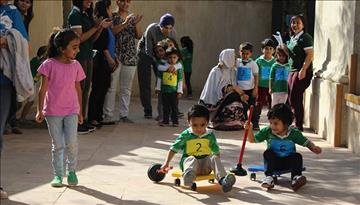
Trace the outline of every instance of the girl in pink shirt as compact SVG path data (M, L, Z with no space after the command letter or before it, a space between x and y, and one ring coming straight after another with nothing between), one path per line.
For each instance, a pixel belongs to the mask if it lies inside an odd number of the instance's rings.
M83 124L82 107L82 96L80 83L85 77L84 72L79 62L75 60L76 55L79 51L80 39L78 35L73 31L69 29L65 29L52 34L49 41L47 54L49 58L41 64L37 72L41 74L41 84L39 92L39 99L36 117L36 121L40 123L45 119L48 126L50 136L52 140L52 163L54 174L54 178L51 183L51 186L56 187L62 186L62 179L64 175L64 159L67 155L67 160L68 174L67 181L69 185L77 185L78 181L75 171L77 163L78 148L77 131L78 123Z

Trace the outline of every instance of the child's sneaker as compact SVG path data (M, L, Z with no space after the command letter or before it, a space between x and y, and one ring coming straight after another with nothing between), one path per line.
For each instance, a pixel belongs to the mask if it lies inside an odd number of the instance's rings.
M232 174L228 174L220 180L220 184L222 185L222 189L224 193L231 191L234 184L235 184L236 180L235 176Z
M306 184L307 180L305 176L299 175L301 176L295 176L292 180L291 186L294 191L298 190L300 188Z
M51 182L51 186L54 187L62 187L63 186L62 181L62 177L60 176L55 176Z
M76 175L74 171L70 171L68 174L67 180L68 184L68 185L72 186L76 186L78 184L78 180Z
M274 181L272 176L266 176L263 180L261 184L261 187L265 188L270 189L274 187Z

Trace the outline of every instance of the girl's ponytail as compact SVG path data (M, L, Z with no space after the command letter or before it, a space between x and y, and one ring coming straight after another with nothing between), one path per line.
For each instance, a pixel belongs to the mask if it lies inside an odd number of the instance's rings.
M54 39L56 35L59 31L53 31L55 32L51 33L48 44L47 49L46 56L47 58L51 58L57 56L58 54L58 49L55 44L54 41Z

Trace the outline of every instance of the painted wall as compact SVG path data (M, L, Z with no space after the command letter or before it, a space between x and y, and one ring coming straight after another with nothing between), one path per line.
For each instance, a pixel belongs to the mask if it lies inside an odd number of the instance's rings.
M53 30L53 27L62 27L63 23L62 15L62 1L57 1L35 0L33 7L34 17L30 25L30 32L29 30L30 38L30 42L31 46L30 57L31 58L35 56L38 48L43 45L47 45L50 34Z
M335 127L341 125L341 144L349 148L356 153L360 153L360 112L352 109L345 105L346 102L343 97L346 92L348 92L348 62L351 54L355 53L360 54L360 27L360 1L316 1L315 23L314 44L314 67L317 77L312 82L312 84L306 93L305 108L305 114L306 124L312 128L322 137L332 144L334 143ZM341 102L342 114L341 124L335 124L335 106L337 102ZM360 68L358 59L356 95L360 95ZM344 92L340 93L341 97L336 99L336 87L339 83L343 86Z
M192 84L196 95L200 93L205 83L207 76L210 71L218 62L218 56L222 49L227 48L238 48L240 42L248 41L253 43L255 47L254 52L254 58L260 54L260 42L271 34L271 14L272 2L269 0L260 1L132 1L131 12L144 15L141 25L143 32L148 25L154 22L158 22L161 15L167 12L172 13L176 18L175 26L178 42L181 36L188 35L194 40L194 56L193 65ZM137 76L135 76L133 91L134 95L138 95ZM117 7L113 0L113 8Z

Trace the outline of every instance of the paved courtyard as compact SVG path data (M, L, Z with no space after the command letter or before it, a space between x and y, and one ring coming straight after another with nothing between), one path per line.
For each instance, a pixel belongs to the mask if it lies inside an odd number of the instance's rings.
M52 179L50 148L50 140L47 129L41 128L23 129L24 135L6 135L1 164L1 184L9 192L9 199L0 201L0 205L99 205L108 204L137 205L155 205L162 204L166 205L221 204L265 204L269 205L302 204L335 204L339 205L354 204L360 204L360 156L353 154L345 148L333 148L318 136L310 133L306 133L307 137L323 148L323 153L319 155L312 154L307 148L297 146L297 150L303 154L306 170L304 174L308 180L308 184L296 192L290 189L289 174L279 179L279 184L274 190L268 191L261 188L259 182L251 181L248 176L236 177L237 181L230 193L223 194L219 185L205 182L199 182L197 192L173 185L174 178L169 175L160 183L156 184L150 181L147 176L147 169L153 163L159 163L163 162L170 145L175 138L186 126L185 118L181 120L178 128L168 127L164 128L158 126L155 120L147 120L143 118L139 98L132 99L130 118L134 120L136 124L121 124L106 126L90 134L79 136L79 163L78 170L79 186L73 187L52 188L48 182ZM222 161L227 169L236 164L244 132L240 131L225 132L215 131L220 145ZM243 167L255 164L261 164L265 143L255 144L247 143L244 158ZM195 101L181 100L181 109L184 113ZM171 164L177 168L180 157L179 153ZM265 123L267 119L263 118L261 122ZM260 173L258 179L263 178ZM154 100L153 107L157 104Z

